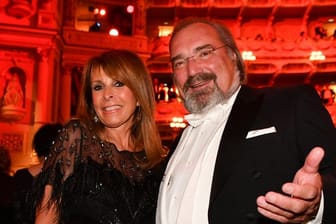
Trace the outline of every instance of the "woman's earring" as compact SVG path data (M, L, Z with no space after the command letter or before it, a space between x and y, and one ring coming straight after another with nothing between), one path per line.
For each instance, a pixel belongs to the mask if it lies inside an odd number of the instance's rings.
M97 115L95 115L94 118L93 118L95 123L98 123L99 121L99 117L98 119Z
M138 108L140 106L139 102L137 102L136 105Z

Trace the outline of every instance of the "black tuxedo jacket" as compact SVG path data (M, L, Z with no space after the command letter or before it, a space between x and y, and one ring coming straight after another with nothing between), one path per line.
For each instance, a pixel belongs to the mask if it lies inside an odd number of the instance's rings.
M208 214L209 223L224 224L253 224L276 223L261 216L257 211L256 200L259 195L263 195L269 191L281 192L281 186L286 182L291 182L297 170L301 168L308 153L314 146L322 146L326 152L325 157L320 167L320 171L323 177L325 203L324 212L324 224L336 224L336 176L335 172L336 160L336 131L329 114L322 104L320 99L314 88L307 86L284 88L272 88L254 89L246 86L242 86L234 104L223 133L217 157L212 185L210 202ZM274 127L276 132L263 134L249 138L245 138L249 131L262 129Z

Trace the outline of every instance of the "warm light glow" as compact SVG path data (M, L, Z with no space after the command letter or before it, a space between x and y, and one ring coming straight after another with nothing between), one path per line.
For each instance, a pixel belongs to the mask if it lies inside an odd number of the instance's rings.
M106 10L104 9L100 9L99 13L101 17L102 16L105 16L106 14Z
M119 31L117 29L113 28L111 30L110 28L109 35L114 36L119 36Z
M129 13L133 13L134 11L134 6L132 5L128 5L126 9L127 12Z
M164 85L163 89L165 93L164 101L167 102L169 101L169 93L168 95L169 88L165 82Z
M325 60L326 58L324 54L322 53L324 52L318 51L312 51L310 56L309 59L309 60L314 61L321 60Z
M254 55L252 51L244 51L243 50L242 55L243 60L252 61L256 60L256 56Z
M183 117L173 117L172 120L172 122L170 122L170 127L173 128L184 128L186 127L186 123L184 123L184 121Z
M93 12L95 15L99 14L99 11L101 11L97 8L96 7L93 11Z
M168 36L172 33L174 27L172 26L160 26L158 27L159 31L159 37L163 37Z
M328 22L331 23L335 22L334 18L330 18L329 17Z
M173 117L172 120L173 122L177 122L182 123L183 122L183 118L181 117Z

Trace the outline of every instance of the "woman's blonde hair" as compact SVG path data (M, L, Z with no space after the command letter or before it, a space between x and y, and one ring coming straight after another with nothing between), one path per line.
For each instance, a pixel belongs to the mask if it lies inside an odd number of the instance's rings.
M104 127L102 123L97 121L96 114L94 110L92 97L91 78L91 74L98 69L102 69L108 76L125 84L132 92L139 104L135 112L133 123L131 130L131 140L134 144L136 148L144 149L147 157L147 160L145 164L140 164L146 167L151 167L160 162L166 153L162 147L161 140L154 118L155 106L154 92L151 78L142 60L137 54L127 50L114 49L103 53L90 59L84 68L82 80L81 95L77 111L78 118L93 128L93 131L100 132Z

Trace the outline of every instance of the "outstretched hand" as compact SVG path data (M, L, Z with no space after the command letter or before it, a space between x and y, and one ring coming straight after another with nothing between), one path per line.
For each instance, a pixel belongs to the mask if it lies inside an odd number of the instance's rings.
M314 219L318 211L321 199L322 181L321 177L318 171L321 160L322 161L324 154L324 150L319 147L314 147L306 158L305 163L302 168L298 170L292 182L283 184L282 189L283 193L272 192L268 192L263 196L259 196L257 199L257 208L260 213L266 217L282 223L302 223Z

